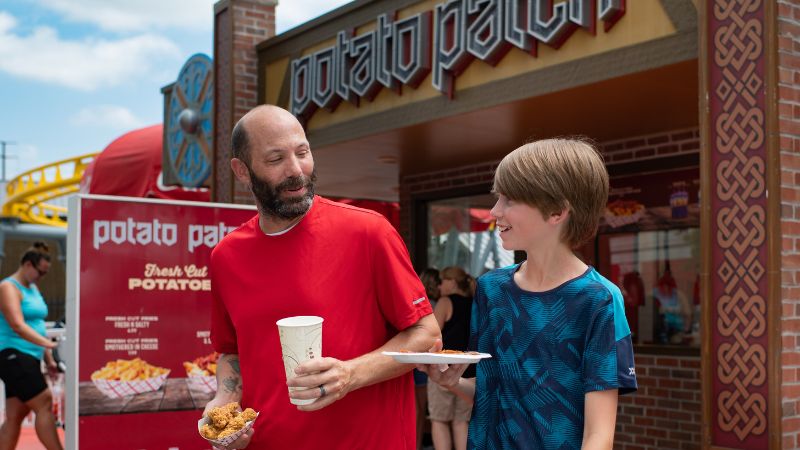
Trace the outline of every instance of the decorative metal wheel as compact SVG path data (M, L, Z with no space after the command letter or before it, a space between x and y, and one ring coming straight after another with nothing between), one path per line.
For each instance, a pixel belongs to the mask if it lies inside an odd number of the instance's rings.
M211 58L202 54L196 54L189 58L180 71L177 81L173 86L168 106L168 126L166 142L169 162L173 173L182 186L191 188L203 186L211 172L213 155L212 150L213 115L213 68Z

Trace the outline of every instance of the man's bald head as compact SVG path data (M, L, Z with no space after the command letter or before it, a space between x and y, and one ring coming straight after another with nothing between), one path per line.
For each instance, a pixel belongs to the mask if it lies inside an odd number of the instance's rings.
M302 126L293 114L282 108L272 105L259 105L248 112L236 123L233 129L231 142L232 156L243 161L249 165L251 156L249 149L250 141L249 134L255 125L268 140L279 137L288 131L295 132L299 131L304 133Z

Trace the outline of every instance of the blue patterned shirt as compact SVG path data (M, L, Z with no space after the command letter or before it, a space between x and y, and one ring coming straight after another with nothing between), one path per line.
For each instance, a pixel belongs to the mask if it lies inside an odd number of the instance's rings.
M492 354L493 358L482 360L477 366L475 403L469 429L468 449L581 449L584 425L584 399L587 392L616 389L622 394L637 390L630 331L624 313L624 304L620 290L591 267L582 275L546 292L523 291L512 279L519 265L491 271L479 278L472 311L470 349Z

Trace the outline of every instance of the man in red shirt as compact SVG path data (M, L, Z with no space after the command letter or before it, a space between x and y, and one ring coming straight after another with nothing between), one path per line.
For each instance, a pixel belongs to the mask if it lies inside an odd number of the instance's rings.
M415 411L412 366L400 364L380 352L401 350L426 351L441 336L424 290L412 267L403 241L382 215L314 196L315 175L312 154L302 126L287 110L265 104L252 110L237 123L232 134L232 169L237 179L251 187L260 213L225 238L212 252L211 273L214 300L212 312L212 339L215 351L222 353L217 366L218 393L205 409L237 401L262 413L252 430L230 445L228 449L368 449L409 450L415 448ZM311 388L290 394L296 399L317 399L307 406L290 405L276 321L283 317L313 314L324 318L322 351L324 356L299 365L288 386Z

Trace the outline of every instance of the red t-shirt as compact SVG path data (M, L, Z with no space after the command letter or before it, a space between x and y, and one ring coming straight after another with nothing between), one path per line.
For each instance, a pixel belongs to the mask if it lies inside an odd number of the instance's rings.
M224 238L211 255L211 273L214 298L212 317L212 338L215 351L239 355L243 389L242 405L261 412L249 449L390 449L407 450L415 448L415 411L413 383L411 373L351 392L346 397L319 411L301 413L289 401L276 321L288 316L313 315L323 317L322 355L343 360L352 359L372 351L431 312L423 287L411 265L406 247L398 234L385 218L377 213L315 197L311 210L294 228L279 236L267 236L259 229L258 215Z

